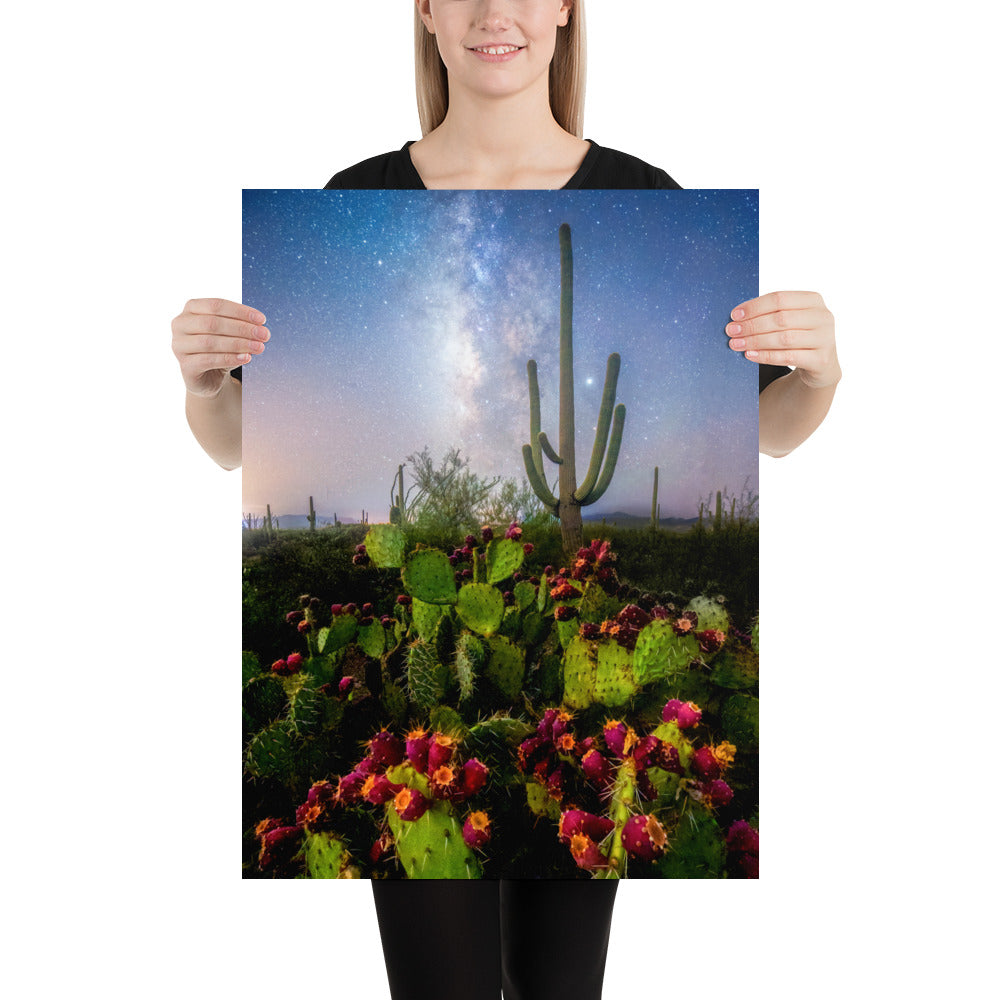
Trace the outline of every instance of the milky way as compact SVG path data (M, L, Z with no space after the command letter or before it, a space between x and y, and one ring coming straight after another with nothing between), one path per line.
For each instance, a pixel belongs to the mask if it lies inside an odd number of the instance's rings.
M558 448L559 224L571 226L574 267L574 358L578 479L587 471L609 352L622 355L617 399L628 409L618 467L608 491L585 515L625 511L649 514L654 466L659 466L659 499L662 516L692 516L709 493L757 488L757 367L729 348L724 329L732 307L757 294L757 191L244 191L243 301L265 312L272 337L265 351L244 368L243 492L245 512L305 513L310 494L322 516L387 521L390 486L398 464L427 445L436 460L455 445L479 474L524 477L521 447L528 439L527 360L538 361L543 427Z

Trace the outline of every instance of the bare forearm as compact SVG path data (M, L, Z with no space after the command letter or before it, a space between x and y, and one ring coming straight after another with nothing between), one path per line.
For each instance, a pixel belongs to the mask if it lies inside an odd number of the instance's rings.
M817 387L809 386L797 369L769 384L759 396L759 451L772 457L784 457L809 437L825 418L835 394L837 382Z
M218 394L212 397L200 396L187 392L185 411L189 426L199 443L209 456L225 469L232 470L241 467L242 419L242 384L232 377L226 377Z

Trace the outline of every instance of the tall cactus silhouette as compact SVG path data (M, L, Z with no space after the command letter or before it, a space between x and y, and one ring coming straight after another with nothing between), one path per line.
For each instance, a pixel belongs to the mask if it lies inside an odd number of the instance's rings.
M564 551L571 558L582 545L582 507L594 503L604 494L612 478L620 449L625 418L624 404L615 405L616 389L621 357L613 352L608 359L603 394L591 460L585 479L578 488L576 481L572 319L573 277L570 226L564 222L559 229L561 263L559 454L555 452L541 426L537 365L533 359L528 362L530 441L522 449L527 476L536 495L551 513L560 519ZM543 466L543 454L559 466L559 494L557 498L547 484Z

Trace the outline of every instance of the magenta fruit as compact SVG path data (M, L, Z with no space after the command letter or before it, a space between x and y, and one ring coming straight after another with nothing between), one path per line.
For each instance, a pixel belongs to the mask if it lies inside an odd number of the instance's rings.
M556 606L554 613L555 620L561 622L572 620L574 618L578 616L578 610L570 606Z
M430 737L426 729L419 727L407 733L405 743L407 759L418 773L425 773L427 769L428 755L430 744Z
M395 796L393 800L394 805L401 819L406 820L417 820L430 806L433 802L426 797L417 789L404 786Z
M444 733L434 732L429 745L427 765L429 772L433 772L439 767L450 762L455 751L456 743L454 738Z
M598 842L602 841L614 828L615 824L611 819L578 809L569 809L562 813L559 821L558 836L563 843L568 843L574 835L582 834Z
M700 747L693 754L691 760L692 769L700 777L710 781L719 778L721 771L720 765L710 747Z
M584 869L591 870L608 866L608 857L601 852L597 844L589 837L584 834L574 834L571 838L569 844L571 854L579 867Z
M388 731L383 729L368 742L371 758L382 768L395 765L403 760L405 753L405 747L400 738Z
M664 853L667 845L667 839L665 831L657 818L652 814L631 816L625 823L622 829L622 843L629 856L650 862Z
M486 812L480 810L472 812L464 822L462 832L465 843L472 848L479 848L489 841L491 834L490 820Z
M462 782L463 797L468 797L474 794L484 786L491 770L476 758L471 758L463 765Z
M713 629L708 629L695 634L701 652L710 655L715 653L721 648L725 641L725 635L722 631Z

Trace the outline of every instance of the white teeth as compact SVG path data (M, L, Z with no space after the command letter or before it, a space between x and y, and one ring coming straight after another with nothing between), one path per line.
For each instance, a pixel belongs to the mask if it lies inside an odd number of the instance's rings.
M485 53L494 55L505 54L518 50L520 46L506 45L508 46L484 47L479 47L477 50Z

